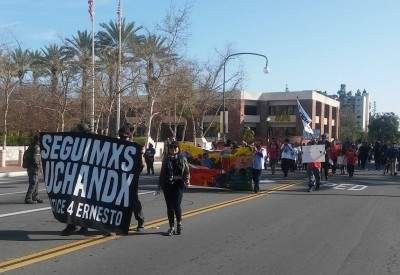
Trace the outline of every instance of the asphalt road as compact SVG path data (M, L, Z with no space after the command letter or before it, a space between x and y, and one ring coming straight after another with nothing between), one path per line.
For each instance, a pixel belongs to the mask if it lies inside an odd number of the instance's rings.
M49 210L39 210L34 212L14 214L18 212L49 207L48 202L31 206L22 203L26 186L26 178L0 179L0 273L5 260L18 258L25 264L7 272L11 274L204 274L389 274L400 274L400 238L399 177L384 176L374 171L357 171L354 179L343 176L333 177L323 184L321 190L311 193L305 192L305 182L300 174L285 179L275 176L263 175L263 179L273 179L262 184L262 190L283 189L254 196L247 192L228 192L198 189L188 191L184 196L183 207L185 212L194 211L184 218L184 235L168 237L163 234L167 229L166 221L156 222L146 228L145 233L118 237L110 237L101 239L81 248L78 243L92 237L74 235L67 237L58 236L63 225L54 220ZM141 181L141 198L147 223L165 217L165 206L162 196L153 196L156 181L156 177L144 177ZM32 264L21 257L56 247L62 247L59 256L50 251L44 260L36 262L34 254ZM67 253L63 247L72 243L73 248ZM223 202L227 203L212 207L204 207Z

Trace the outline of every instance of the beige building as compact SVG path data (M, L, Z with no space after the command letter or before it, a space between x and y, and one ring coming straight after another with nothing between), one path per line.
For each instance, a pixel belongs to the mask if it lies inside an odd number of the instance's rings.
M257 138L275 137L279 138L299 136L303 136L303 126L298 116L297 103L297 98L312 120L311 127L317 135L325 134L332 138L338 139L339 135L340 115L340 102L318 91L312 90L304 91L278 92L262 93L257 96L243 91L239 100L231 100L228 105L229 106L228 123L228 138L235 140L240 140L241 132L244 127L249 127L254 130Z

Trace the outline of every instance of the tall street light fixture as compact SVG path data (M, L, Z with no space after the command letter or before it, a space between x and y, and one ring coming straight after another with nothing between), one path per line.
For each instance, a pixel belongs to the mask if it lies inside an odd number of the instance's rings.
M269 72L268 63L268 59L265 55L257 53L247 52L241 52L237 53L234 53L227 56L224 61L223 66L223 104L222 123L222 130L223 140L226 141L226 132L225 113L225 96L226 68L226 64L228 60L235 56L244 55L250 55L262 57L264 58L266 62L263 71L266 74L270 73Z

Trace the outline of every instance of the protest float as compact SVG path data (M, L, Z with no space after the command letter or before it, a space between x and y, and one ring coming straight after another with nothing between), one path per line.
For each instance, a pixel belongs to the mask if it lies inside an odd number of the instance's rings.
M226 148L219 150L206 150L187 142L181 142L180 147L182 152L187 158L190 165L191 181L191 185L197 186L210 187L226 188L234 190L252 190L251 166L252 164L252 151L250 147Z

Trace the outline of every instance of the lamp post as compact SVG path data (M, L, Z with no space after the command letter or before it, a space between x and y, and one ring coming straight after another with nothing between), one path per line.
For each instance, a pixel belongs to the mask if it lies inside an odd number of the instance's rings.
M267 133L267 140L269 143L270 133L270 127L271 117L269 116L268 115L266 119Z
M222 123L222 132L224 143L226 140L226 136L225 109L225 96L226 68L226 64L228 60L235 56L244 55L250 55L262 57L264 58L266 62L263 71L266 75L267 74L269 73L268 64L268 59L265 55L257 53L247 52L241 52L237 53L234 53L229 55L224 59L223 68L223 104Z

